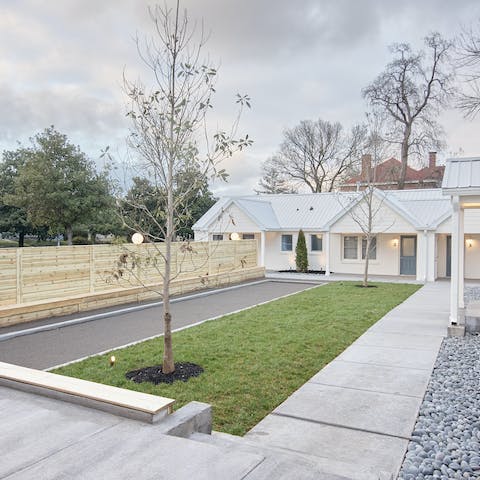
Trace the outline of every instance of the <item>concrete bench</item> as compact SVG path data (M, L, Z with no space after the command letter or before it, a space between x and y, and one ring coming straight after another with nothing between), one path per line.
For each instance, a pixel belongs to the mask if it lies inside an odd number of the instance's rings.
M147 422L154 423L165 417L173 411L174 400L149 394L142 393L79 379L0 362L0 385L32 393L46 396L76 404L105 411L109 413Z

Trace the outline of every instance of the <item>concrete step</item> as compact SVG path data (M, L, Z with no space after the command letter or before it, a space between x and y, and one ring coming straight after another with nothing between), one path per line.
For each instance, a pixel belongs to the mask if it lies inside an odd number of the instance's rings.
M227 454L239 453L246 454L255 454L263 456L264 460L257 465L245 478L245 480L289 480L293 478L300 480L390 480L394 477L388 472L374 472L355 465L298 452L293 449L289 449L261 446L252 441L245 438L214 431L211 435L199 433L193 433L189 438L194 441L216 445Z

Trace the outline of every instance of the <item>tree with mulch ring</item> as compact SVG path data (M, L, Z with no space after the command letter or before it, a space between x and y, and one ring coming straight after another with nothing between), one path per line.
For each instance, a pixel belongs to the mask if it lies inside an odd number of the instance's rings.
M163 383L171 384L176 381L180 381L187 382L190 378L199 376L204 371L202 367L196 364L187 362L179 363L175 363L175 370L170 373L163 373L161 365L152 366L130 371L125 374L126 378L135 382L135 383L150 382L156 385Z

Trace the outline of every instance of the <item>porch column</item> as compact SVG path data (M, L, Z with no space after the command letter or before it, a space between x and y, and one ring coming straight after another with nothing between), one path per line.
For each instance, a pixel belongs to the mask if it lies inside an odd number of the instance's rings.
M266 232L262 231L260 233L260 266L266 267L265 266L265 233Z
M450 304L450 322L455 325L458 323L459 294L459 262L460 258L459 233L460 229L459 198L458 196L452 196L452 220L451 243L451 281Z
M325 241L325 276L329 276L330 274L330 231L326 231L324 235Z
M459 274L458 281L458 308L465 308L464 301L464 259L465 255L464 222L464 210L459 201L459 231L458 236L459 258L458 270Z

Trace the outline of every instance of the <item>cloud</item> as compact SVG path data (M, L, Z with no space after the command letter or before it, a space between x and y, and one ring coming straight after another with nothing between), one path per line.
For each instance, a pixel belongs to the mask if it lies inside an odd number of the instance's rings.
M249 133L255 142L240 162L227 162L232 176L228 189L251 191L257 182L261 162L274 152L281 141L283 129L293 126L303 119L321 118L342 123L347 127L363 119L365 105L361 97L361 89L375 78L389 60L388 44L405 40L418 48L424 36L435 29L452 38L461 26L480 17L480 4L473 0L382 1L374 0L260 0L184 0L181 5L188 8L190 17L200 25L202 17L210 36L206 48L213 62L221 65L212 125L230 125L235 109L234 96L236 92L248 93L252 98L252 109L243 115L240 131ZM147 9L150 2L140 0L64 0L57 2L33 0L0 3L0 101L3 109L0 118L0 148L12 148L17 140L25 140L52 123L94 157L104 145L121 146L127 130L122 82L124 68L129 78L146 77L147 72L138 57L133 38L137 32L141 36L152 31ZM443 116L452 150L462 147L471 154L480 153L480 139L470 133L478 130L480 119L469 124L455 112Z

